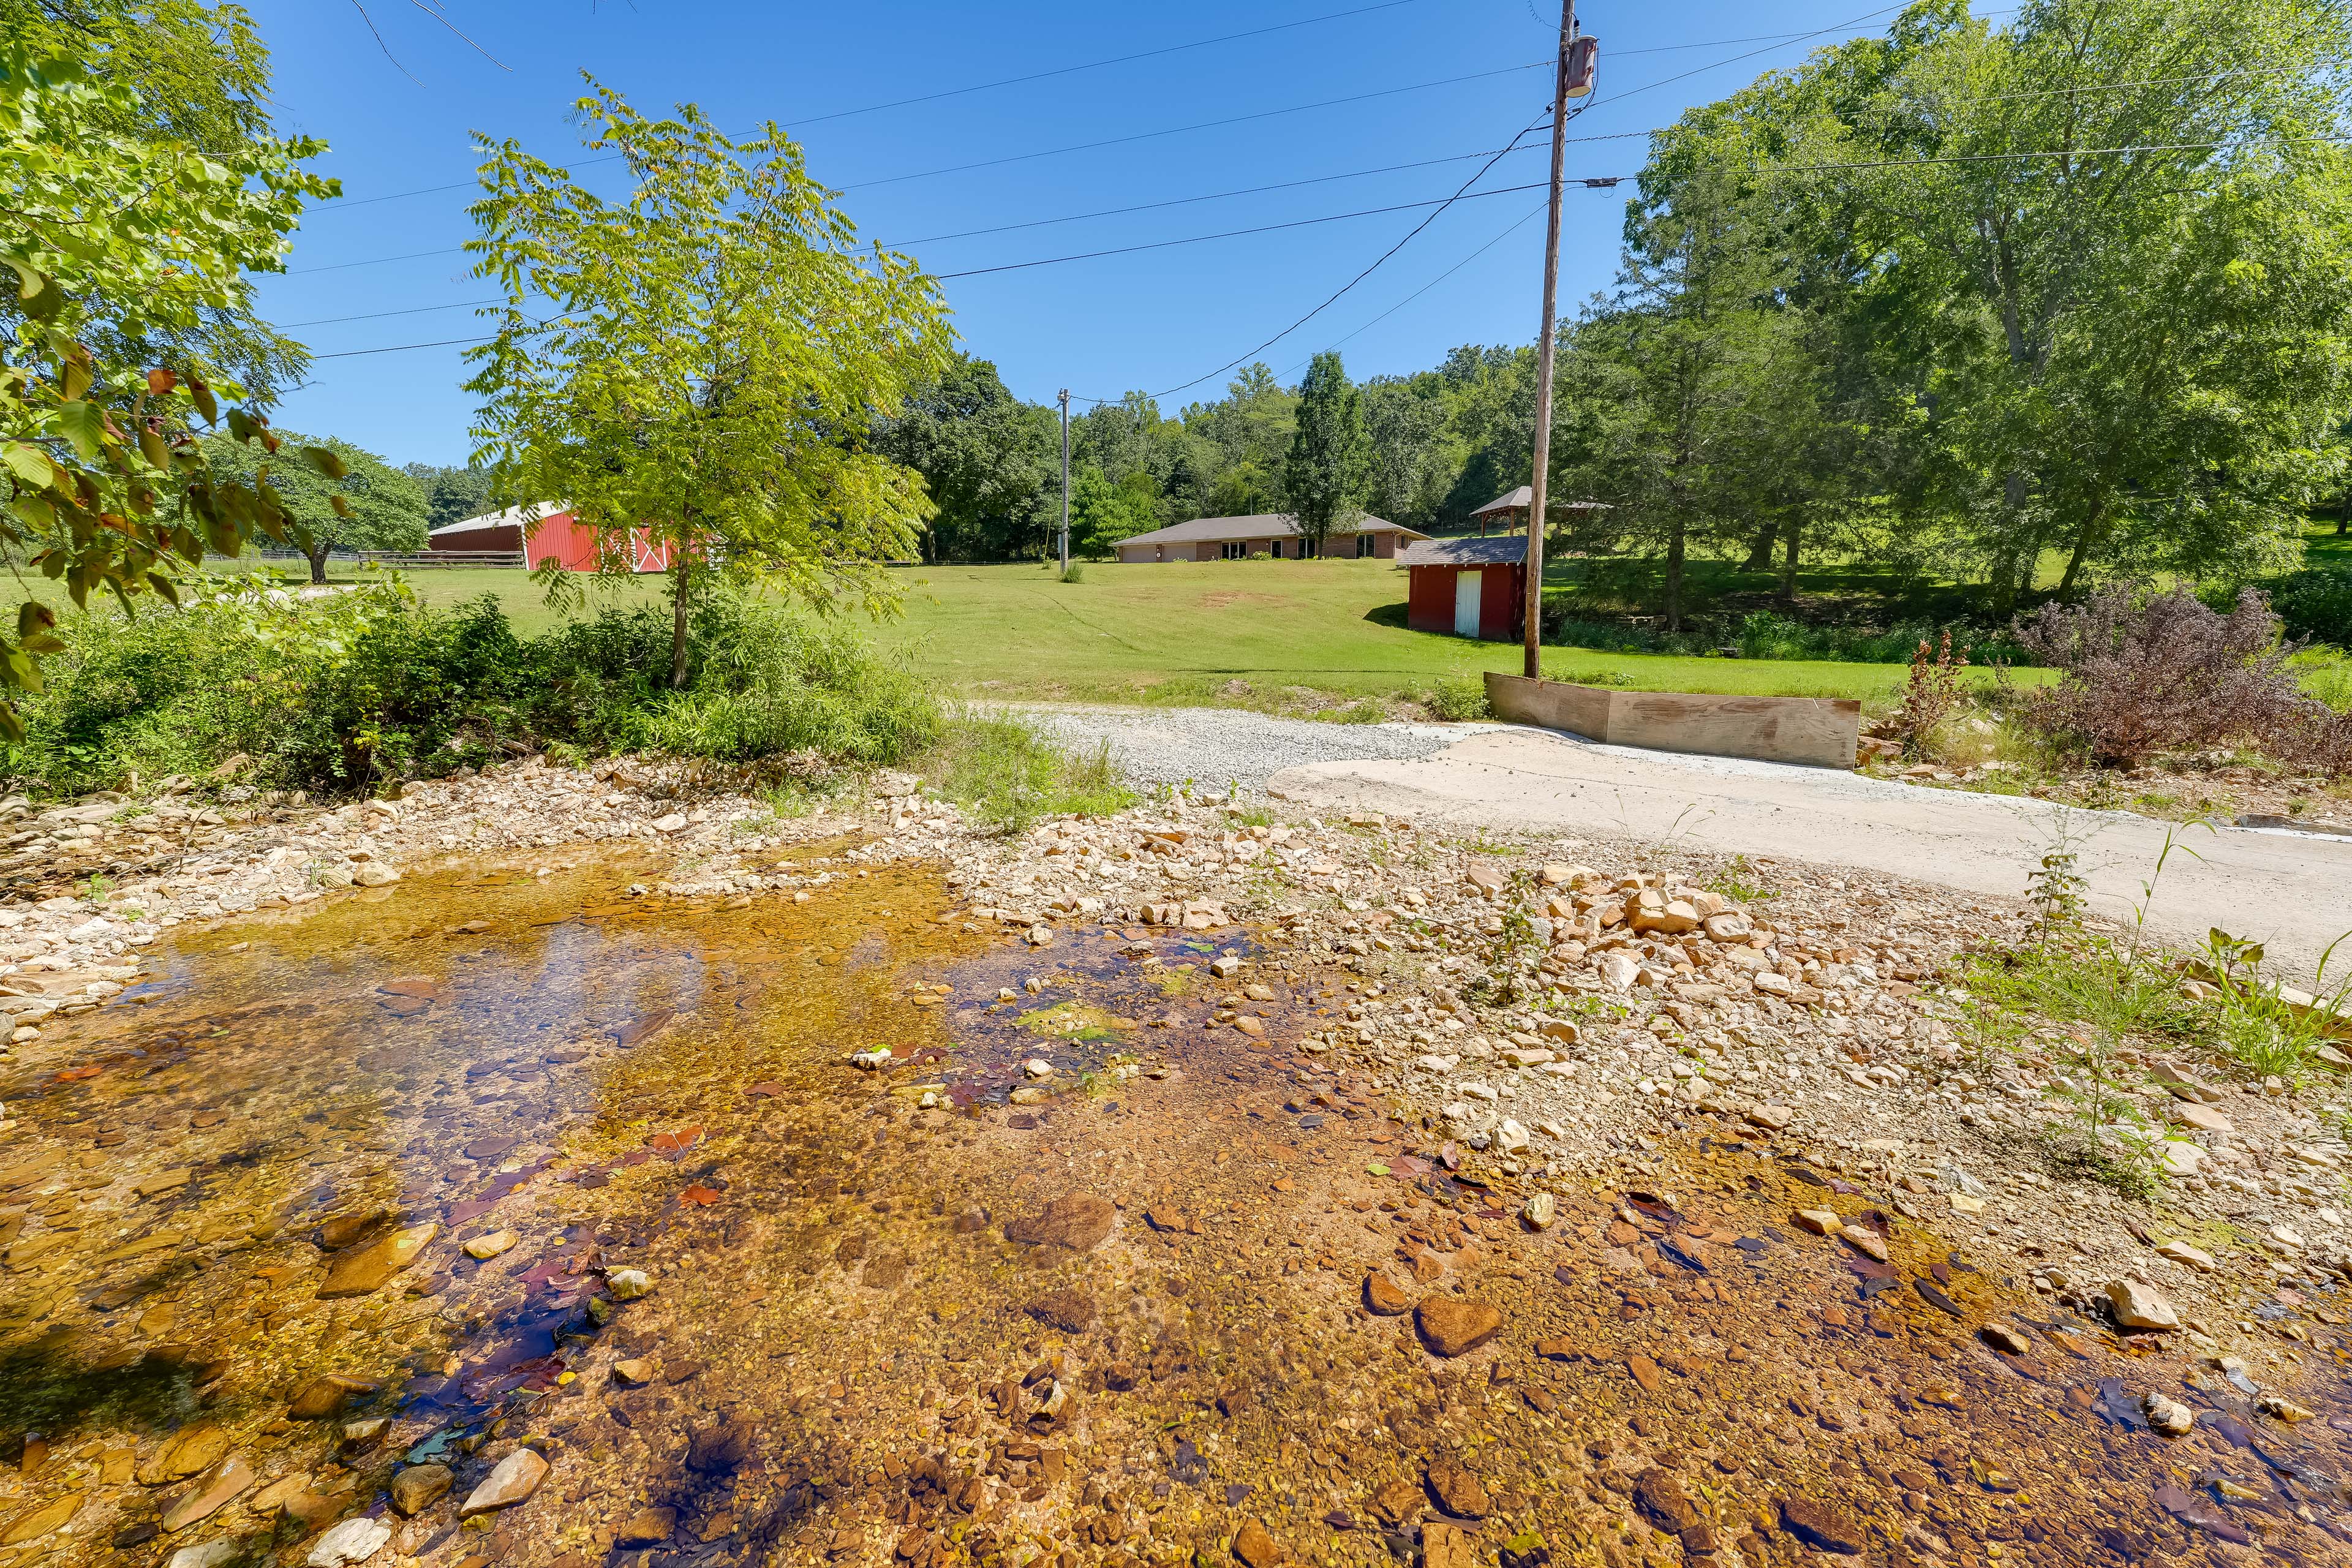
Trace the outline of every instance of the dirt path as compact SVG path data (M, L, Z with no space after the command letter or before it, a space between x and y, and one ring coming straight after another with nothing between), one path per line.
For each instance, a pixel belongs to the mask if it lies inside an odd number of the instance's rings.
M2125 921L2164 850L2168 825L2125 814L2068 811L2039 801L1926 789L1820 770L1715 758L1685 757L1585 742L1546 731L1515 730L1477 734L1425 758L1313 762L1275 773L1270 787L1295 801L1412 811L1461 826L1607 832L1767 858L1788 857L1942 884L1958 890L2015 898L2063 832L2074 837L2097 912ZM2176 853L2166 866L2150 920L2168 938L2196 943L2211 925L2260 940L2294 973L2307 975L2327 945L2352 927L2352 840L2229 827L2177 833L2194 856Z

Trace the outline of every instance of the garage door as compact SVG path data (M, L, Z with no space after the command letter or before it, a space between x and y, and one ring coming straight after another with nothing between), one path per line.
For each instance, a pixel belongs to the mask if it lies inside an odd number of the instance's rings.
M1481 584L1482 573L1465 570L1455 574L1454 630L1456 636L1476 637L1480 636Z

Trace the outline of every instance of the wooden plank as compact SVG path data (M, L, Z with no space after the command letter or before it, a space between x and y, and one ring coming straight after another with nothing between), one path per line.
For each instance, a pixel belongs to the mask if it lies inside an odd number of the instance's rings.
M1489 672L1486 677L1490 703L1504 719L1564 731L1609 743L1686 753L1717 755L1851 770L1856 764L1861 704L1857 700L1608 690Z

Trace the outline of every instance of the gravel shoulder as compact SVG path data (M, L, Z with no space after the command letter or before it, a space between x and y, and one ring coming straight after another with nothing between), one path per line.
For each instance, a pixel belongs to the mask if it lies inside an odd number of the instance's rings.
M1282 718L1243 710L1023 707L1014 710L1059 744L1087 752L1105 744L1131 781L1145 786L1192 784L1202 789L1235 788L1247 796L1265 794L1274 775L1286 769L1313 763L1416 760L1435 754L1470 736L1503 731L1501 725L1398 722L1346 724Z
M2181 827L2126 813L2088 811L2027 798L1929 789L1850 773L1734 759L1680 755L1596 743L1551 731L1496 724L1331 725L1228 710L1034 710L1030 716L1066 745L1107 744L1137 782L1261 790L1312 805L1412 812L1461 828L1591 833L1892 875L1970 894L2018 898L2042 858L2065 839L2075 850L2095 911L2113 921L2127 921L2173 837L2149 920L2168 940L2198 944L2212 926L2262 941L2291 972L2308 976L2330 944L2352 928L2352 839L2262 830Z

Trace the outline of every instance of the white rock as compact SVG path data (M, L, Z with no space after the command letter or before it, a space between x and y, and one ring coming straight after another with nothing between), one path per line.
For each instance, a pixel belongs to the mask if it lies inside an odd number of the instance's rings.
M1494 1131L1494 1146L1501 1152L1507 1154L1516 1152L1527 1147L1528 1141L1528 1131L1515 1120L1504 1119Z
M306 1560L310 1568L344 1568L366 1562L384 1547L391 1539L392 1526L383 1521L357 1517L342 1521L320 1536Z
M861 1070L876 1071L887 1068L895 1058L892 1052L887 1047L877 1047L870 1050L853 1054L850 1058L851 1063Z
M1538 1191L1527 1201L1522 1209L1522 1218L1536 1230L1548 1229L1557 1219L1557 1198L1549 1191Z
M533 1495L551 1469L546 1459L530 1448L520 1448L506 1457L467 1498L459 1511L460 1520L520 1504Z
M2127 1328L2169 1330L2179 1328L2179 1318L2171 1304L2161 1295L2149 1287L2131 1279L2114 1279L2105 1284L2105 1291L2117 1322Z
M644 1270L633 1268L613 1270L607 1277L607 1288L614 1300L627 1301L637 1300L651 1293L655 1288L653 1280Z
M198 1546L184 1547L173 1552L167 1562L166 1568L219 1568L235 1558L236 1552L236 1542L227 1537L223 1537Z
M681 831L690 824L687 814L675 812L656 819L652 825L655 831L665 834L672 834Z
M1031 1079L1041 1079L1052 1075L1054 1070L1052 1064L1041 1058L1031 1058L1024 1063L1024 1071Z
M2143 1398L2143 1408L2152 1427L2166 1436L2185 1436L2194 1426L2195 1415L2191 1409L2158 1392L2151 1391Z

